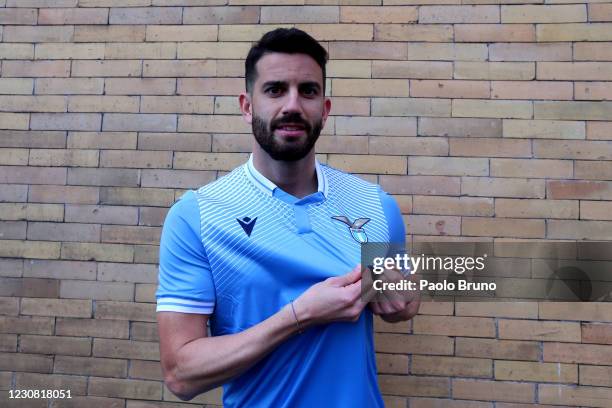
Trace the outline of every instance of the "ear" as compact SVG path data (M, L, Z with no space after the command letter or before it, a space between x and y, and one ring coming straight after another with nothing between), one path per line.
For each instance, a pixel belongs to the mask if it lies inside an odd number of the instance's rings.
M329 98L325 98L324 105L323 113L322 118L323 126L324 128L327 119L331 110L331 99Z
M250 124L252 123L252 104L250 94L245 91L239 95L239 103L242 116L245 121Z

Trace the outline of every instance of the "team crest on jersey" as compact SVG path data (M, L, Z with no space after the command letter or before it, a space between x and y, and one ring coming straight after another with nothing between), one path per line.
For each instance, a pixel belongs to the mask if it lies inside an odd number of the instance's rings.
M348 226L351 235L356 242L361 243L368 243L368 238L366 232L363 226L371 220L370 218L359 218L352 222L345 216L332 216L331 218L338 221L343 223Z

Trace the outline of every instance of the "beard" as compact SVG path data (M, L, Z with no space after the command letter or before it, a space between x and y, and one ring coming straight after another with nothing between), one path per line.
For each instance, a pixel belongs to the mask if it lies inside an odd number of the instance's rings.
M270 122L266 122L263 118L253 114L252 125L253 134L260 147L275 160L290 162L301 160L312 150L319 136L322 129L322 121L321 119L316 122L312 126L303 119L299 113L294 113ZM303 125L306 138L304 141L299 141L282 143L274 137L274 130L286 123L295 123Z

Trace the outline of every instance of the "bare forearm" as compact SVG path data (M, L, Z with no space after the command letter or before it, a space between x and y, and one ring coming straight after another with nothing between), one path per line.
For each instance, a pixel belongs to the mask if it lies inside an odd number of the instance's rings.
M274 315L258 324L242 332L228 335L198 338L184 345L177 353L176 363L166 377L169 388L182 399L190 399L199 394L222 384L246 371L296 332L296 322L289 304Z

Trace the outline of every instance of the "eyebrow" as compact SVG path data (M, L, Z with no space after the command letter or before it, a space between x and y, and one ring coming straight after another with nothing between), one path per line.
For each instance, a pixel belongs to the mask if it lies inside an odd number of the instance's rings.
M269 86L273 86L286 87L288 83L285 81L268 81L262 84L262 88L268 87ZM315 88L318 90L322 89L321 88L320 84L314 81L304 81L306 82L301 82L299 85L300 87L305 86L310 86Z

